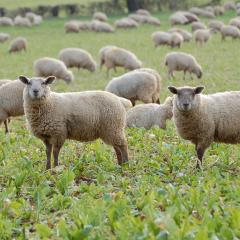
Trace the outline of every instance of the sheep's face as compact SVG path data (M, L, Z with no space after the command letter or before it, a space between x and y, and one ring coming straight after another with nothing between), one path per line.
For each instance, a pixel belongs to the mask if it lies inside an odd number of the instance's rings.
M67 71L66 75L65 73L64 80L67 82L65 83L70 83L73 79L73 75L71 71Z
M175 101L174 99L177 109L182 112L187 112L192 110L196 108L198 104L198 98L195 96L201 93L203 91L204 87L200 86L195 88L191 87L183 87L179 88L173 87L168 87L169 90L174 94L176 94Z
M202 70L200 65L198 66L194 69L194 72L199 79L202 77Z
M30 98L34 100L37 100L45 98L47 96L48 96L50 89L48 86L50 84L55 80L55 78L54 76L50 76L45 79L43 78L32 78L30 79L24 76L20 76L19 79L21 81L25 84L26 84L26 88L25 90Z

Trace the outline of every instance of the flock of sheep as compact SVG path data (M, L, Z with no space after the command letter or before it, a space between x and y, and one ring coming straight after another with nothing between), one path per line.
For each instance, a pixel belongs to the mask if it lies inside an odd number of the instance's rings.
M204 87L183 87L177 88L172 86L167 89L175 96L169 97L160 105L161 77L156 70L142 67L142 63L135 54L128 50L113 45L109 45L99 49L100 65L100 70L104 65L107 69L107 74L112 69L116 71L116 67L122 67L129 72L110 80L103 91L90 91L70 93L60 93L52 92L49 86L57 79L62 79L68 84L75 79L70 67L83 68L95 73L98 64L89 53L83 49L75 48L67 48L60 50L58 59L47 57L37 59L33 65L35 77L31 78L20 76L18 80L0 80L0 123L4 123L6 133L9 132L8 125L10 118L25 115L30 129L33 134L44 142L47 156L46 169L51 168L51 156L53 152L54 166L58 166L58 158L60 150L66 139L82 141L91 141L100 138L115 149L119 165L128 161L128 147L124 131L125 127L141 127L148 129L156 125L163 129L166 129L166 121L172 118L178 132L181 137L195 143L198 160L197 166L200 167L205 150L209 147L212 142L240 143L240 92L227 92L208 95L202 94ZM227 35L233 38L240 37L240 18L236 18L230 21L230 25L225 25L219 21L213 20L209 22L208 28L198 20L200 15L211 19L217 14L222 14L227 10L240 9L240 5L235 5L228 3L223 6L209 7L205 9L194 8L187 12L180 11L173 14L170 18L171 25L191 23L196 42L205 43L209 40L211 34L219 31L224 39ZM166 55L164 63L168 70L169 77L173 77L173 71L184 71L184 77L187 72L201 78L203 73L202 67L191 54L180 52L171 52ZM151 35L155 46L166 45L173 47L181 47L182 42L191 40L192 34L180 28L175 28L165 32L156 32ZM66 23L65 28L66 32L78 32L87 29L96 30L102 23L106 25L107 17L102 13L95 13L90 24L74 20ZM125 22L133 23L137 26L141 23L160 24L159 20L152 17L148 11L141 9L125 18L115 22L116 27L123 27ZM19 37L11 44L10 52L26 50L26 40ZM137 101L141 101L145 104L135 105ZM227 103L228 108L224 108Z

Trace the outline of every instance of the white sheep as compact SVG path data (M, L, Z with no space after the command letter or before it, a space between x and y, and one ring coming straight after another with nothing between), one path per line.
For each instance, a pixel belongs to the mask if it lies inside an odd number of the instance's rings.
M159 26L160 24L160 20L158 18L151 16L142 15L138 14L130 14L128 17L134 20L139 23L148 24L155 25Z
M25 17L22 17L18 15L18 17L17 15L14 19L14 25L16 26L27 27L31 27L32 25L29 19Z
M105 22L102 22L97 20L93 20L91 23L91 30L95 31L96 32L104 32L111 33L115 31L113 27L109 24Z
M189 72L191 76L192 72L193 73L199 78L203 77L202 76L202 69L200 65L192 55L190 54L185 53L181 52L172 52L168 54L167 54L165 58L165 64L168 68L168 74L169 78L172 77L174 77L173 72L176 71L183 71L184 73L184 80L185 78L186 72Z
M51 156L53 151L54 161L54 166L58 166L58 157L60 150L66 139L81 141L92 141L96 139L101 138L105 143L113 146L115 150L119 165L128 161L128 151L127 142L125 136L124 129L126 122L126 111L120 99L112 94L104 91L92 91L69 93L57 93L50 90L49 85L54 81L55 77L50 76L45 79L41 78L35 78L29 79L23 76L18 77L26 86L23 93L24 105L24 111L27 119L28 125L32 133L43 141L46 147L47 158L46 165L47 169L51 168Z
M170 33L172 33L176 32L182 35L183 39L183 41L188 42L192 39L192 34L189 32L183 29L177 28L173 28L167 31Z
M199 21L199 18L194 14L190 12L186 11L179 11L177 12L176 13L176 14L180 14L181 16L181 14L185 16L186 17L188 21L187 24L190 23L197 21Z
M225 40L226 37L231 37L233 39L240 38L240 31L237 27L229 25L225 26L224 25L221 29L221 32L222 40Z
M136 56L136 55L128 50L122 48L116 47L112 47L114 48L107 49L104 54L105 58L105 59L104 63L107 68L107 75L109 74L109 70L113 68L116 72L116 67L122 67L126 70L133 70L141 67L142 63Z
M224 25L225 24L221 21L217 20L211 20L208 25L209 28L214 30L215 31L220 31L221 29Z
M10 42L9 51L8 49L9 53L15 52L19 52L24 50L25 52L27 49L27 40L25 38L21 37L16 37L18 38L13 39L11 43Z
M199 29L206 29L206 25L204 23L200 22L193 22L192 25L192 32L194 32Z
M11 82L11 80L4 79L0 79L0 87L5 84Z
M216 16L223 15L225 11L224 7L219 5L217 6L215 6L214 9L214 13Z
M166 129L166 122L167 120L172 118L172 98L168 97L163 104L159 105L159 104L152 103L146 104L140 104L132 108L127 111L127 127L142 127L148 130L149 129L154 126L158 126L159 128Z
M213 33L214 30L210 29L199 29L194 32L194 36L195 42L200 44L201 45L209 41L210 38L212 33Z
M159 101L159 85L160 87L159 79L152 73L145 71L132 71L121 76L114 78L110 81L109 82L106 87L105 90L114 94L120 97L126 98L130 100L131 101L133 106L135 106L135 102L138 100L144 101L142 102L147 103L158 103Z
M127 18L123 18L116 21L115 22L114 24L116 28L137 28L139 24L134 20L130 18L126 17Z
M113 48L117 47L112 45L108 45L103 47L99 50L100 64L100 69L102 69L102 66L105 64L106 54L107 51L112 48Z
M41 77L45 77L53 75L59 79L63 79L66 83L70 83L74 78L73 73L67 69L66 65L61 61L57 59L46 57L42 57L44 58L37 59L34 63L34 67L33 65L34 71L36 76Z
M197 167L199 167L199 161L202 163L203 156L206 149L210 146L212 142L218 142L235 144L240 142L240 92L224 92L207 95L199 94L203 91L204 87L200 86L201 87L183 87L179 88L173 87L169 87L169 90L174 94L173 107L173 119L178 133L183 139L191 141L195 146L198 158L198 162Z
M73 21L72 19L72 21L66 22L64 26L66 34L67 33L78 33L79 31L79 26L77 21Z
M108 19L105 13L101 12L95 12L93 15L93 19L96 20L104 22L106 22Z
M32 12L27 12L29 13L26 13L25 17L28 18L33 25L39 25L42 21L42 16L36 14Z
M2 43L6 41L10 38L10 35L5 33L0 33L0 43Z
M225 3L224 4L224 9L227 10L236 10L236 7L234 2L227 2Z
M136 12L136 14L142 15L149 16L151 15L149 11L145 9L138 9Z
M7 17L0 17L0 26L13 26L14 24L13 20L11 18Z
M67 68L76 67L79 69L81 68L89 70L91 72L97 71L96 70L96 63L90 53L89 53L85 50L78 48L64 48L66 49L62 49L59 53L59 59L64 62Z
M173 14L172 14L169 19L171 25L181 25L188 24L189 22L189 21L185 15L184 17L184 14L178 12Z
M237 27L239 30L240 28L240 19L238 18L233 18L235 19L231 19L229 23L229 25Z
M24 84L18 80L12 80L14 81L8 80L4 80L0 81L2 84L0 87L0 125L3 121L4 122L5 128L5 132L7 133L9 132L8 125L9 119L10 117L14 117L24 115L23 102L23 94Z
M172 48L176 47L180 48L184 40L181 34L177 32L173 32L172 34L171 32L171 39L170 44Z

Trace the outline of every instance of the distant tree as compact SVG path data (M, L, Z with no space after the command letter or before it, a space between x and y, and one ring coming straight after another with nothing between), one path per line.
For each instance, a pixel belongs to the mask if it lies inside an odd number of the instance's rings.
M134 12L140 8L140 1L138 0L127 0L127 7L129 12Z

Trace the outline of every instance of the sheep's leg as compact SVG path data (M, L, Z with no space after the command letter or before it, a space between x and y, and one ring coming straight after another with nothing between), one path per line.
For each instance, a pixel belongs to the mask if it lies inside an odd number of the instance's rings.
M58 145L54 145L53 148L54 163L54 167L58 166L59 164L58 158L60 150L62 146L63 145L56 144Z
M133 106L135 106L135 100L131 99L130 100Z
M196 167L197 169L201 169L200 168L202 165L202 161L206 148L203 147L199 145L197 145L196 144L195 149L197 153L198 159Z
M46 140L44 141L46 148L47 161L46 164L46 170L50 169L51 167L51 160L52 148L52 144L50 144L48 140Z
M159 97L156 101L157 104L160 104L160 99Z
M184 73L183 80L186 80L186 71L184 69Z
M124 163L128 162L128 149L127 144L123 144L125 145L115 145L114 148L117 156L118 164L121 165Z
M6 134L9 133L8 123L8 119L6 119L5 121L4 119L5 131Z
M169 79L173 78L173 73L170 69L168 72L168 77Z

